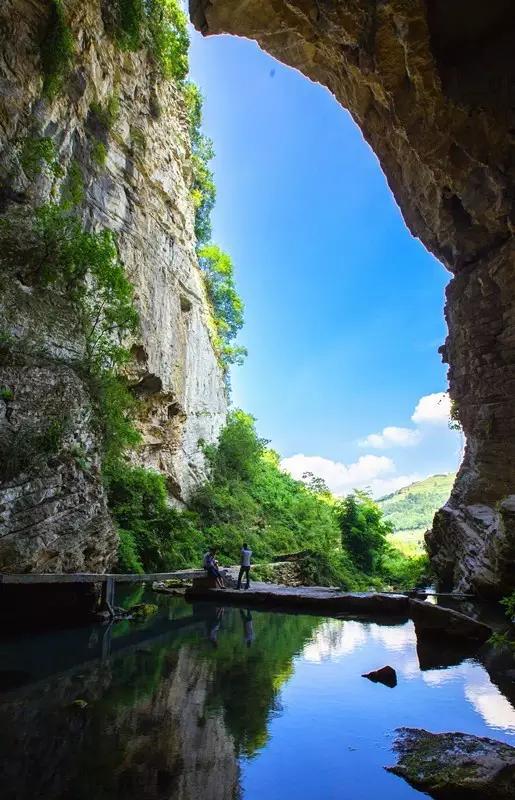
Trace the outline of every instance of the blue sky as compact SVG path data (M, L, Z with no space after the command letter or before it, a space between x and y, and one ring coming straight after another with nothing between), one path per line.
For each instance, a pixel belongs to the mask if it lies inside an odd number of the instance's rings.
M267 56L252 42L227 36L204 39L192 30L191 74L204 94L204 132L214 140L216 157L212 163L217 187L217 202L213 217L213 239L233 257L238 288L246 304L246 323L240 338L250 352L244 366L232 370L233 402L258 418L258 429L285 458L285 465L297 476L306 468L323 475L338 493L368 484L377 495L417 478L457 468L461 445L461 436L448 430L445 408L446 371L436 350L447 335L443 314L444 289L449 277L443 267L408 232L376 158L352 120L327 90ZM421 397L436 395L423 403L424 412L412 417ZM386 436L367 438L386 429Z

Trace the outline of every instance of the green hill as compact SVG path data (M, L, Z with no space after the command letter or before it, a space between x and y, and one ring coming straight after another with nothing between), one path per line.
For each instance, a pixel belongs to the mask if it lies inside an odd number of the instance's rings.
M432 475L424 480L414 483L382 498L377 501L383 511L385 518L392 523L394 530L393 541L404 550L412 552L420 551L423 546L423 534L431 525L435 511L445 503L450 494L455 475L454 473Z

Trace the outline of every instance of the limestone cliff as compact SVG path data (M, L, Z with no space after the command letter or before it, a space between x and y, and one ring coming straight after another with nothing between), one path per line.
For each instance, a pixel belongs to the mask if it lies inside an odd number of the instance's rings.
M513 57L515 14L512 0L354 0L189 0L193 22L204 34L231 33L255 39L268 52L328 87L353 116L374 149L409 228L455 275L447 291L446 317L450 331L442 353L449 366L450 393L467 438L466 454L449 503L438 513L428 543L433 564L444 582L463 590L472 588L485 593L502 593L515 588L515 418L513 391L515 384L515 282L513 232L514 164L513 155L515 64Z
M64 5L73 38L74 55L71 73L55 100L44 99L40 46L52 5L44 0L3 0L0 9L0 213L6 218L60 195L67 175L76 170L84 190L77 210L87 229L109 228L117 233L120 256L136 292L135 299L140 317L140 333L131 343L134 358L129 370L134 391L141 401L142 447L133 458L165 472L173 501L183 504L206 472L198 441L214 442L226 416L226 398L223 376L210 342L207 300L196 257L188 123L182 96L171 80L162 80L144 50L131 54L116 48L103 23L109 4L98 0L66 0ZM0 461L3 481L0 485L0 571L47 571L102 570L112 564L117 544L99 477L99 444L91 422L91 405L87 383L76 366L85 348L74 310L60 293L33 285L22 262L9 268L4 265L0 277ZM52 140L60 167L57 175L50 170L30 171L22 158L25 142ZM53 442L49 420L63 420L60 442ZM118 109L108 125L105 112L114 101Z

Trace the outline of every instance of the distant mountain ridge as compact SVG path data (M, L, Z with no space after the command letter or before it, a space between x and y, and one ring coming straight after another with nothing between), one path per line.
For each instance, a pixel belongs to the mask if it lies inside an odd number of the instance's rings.
M455 472L445 474L437 474L412 484L382 498L377 501L383 511L385 519L391 522L396 533L403 531L409 532L423 531L431 526L434 514L447 500L450 494L455 477Z

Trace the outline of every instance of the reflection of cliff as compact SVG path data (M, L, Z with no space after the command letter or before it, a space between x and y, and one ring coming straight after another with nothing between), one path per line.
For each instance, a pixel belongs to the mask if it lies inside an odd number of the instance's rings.
M246 631L243 616L239 609L226 609L218 638L218 647L210 653L214 663L213 677L208 694L208 708L223 709L225 724L233 737L239 754L252 755L266 743L268 735L268 722L271 714L279 709L278 694L283 684L293 673L293 660L311 638L320 623L320 618L306 616L252 612L253 638L250 648L245 641Z
M24 647L6 648L4 665L13 675L22 668L34 676L48 674L49 659L69 670L0 697L0 751L6 766L1 800L114 800L236 800L240 797L238 755L255 753L266 741L270 714L278 708L278 691L293 671L292 660L311 638L320 621L314 617L252 613L231 609L220 610L210 604L192 609L181 600L165 598L158 616L135 628L124 622L113 629L112 645L123 649L106 662L69 668L72 652L81 663L92 644L95 655L99 652L89 631L62 632L26 641ZM184 615L194 623L173 629L174 623L182 621ZM143 639L133 644L138 632ZM211 632L217 624L216 638Z
M238 766L232 737L226 732L221 711L205 715L206 696L211 674L211 665L196 658L187 645L178 653L162 649L151 652L137 652L110 666L102 665L74 677L56 677L0 704L0 746L6 766L2 788L2 800L65 800L119 798L145 800L198 800L232 800L239 797ZM84 709L72 703L79 699L89 703Z

